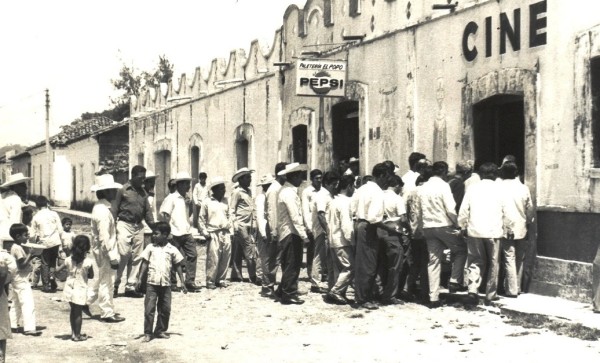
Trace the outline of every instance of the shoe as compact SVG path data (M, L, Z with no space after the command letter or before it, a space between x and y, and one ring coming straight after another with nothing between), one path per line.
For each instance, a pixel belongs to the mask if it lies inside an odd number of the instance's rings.
M217 286L213 284L207 284L206 288L212 290L217 289Z
M338 294L330 292L325 295L325 297L326 301L337 305L345 305L347 304L347 300L342 296Z
M300 305L304 303L305 301L301 299L297 296L286 296L281 298L281 304L288 305L292 304L296 305Z
M382 304L385 305L403 305L404 303L405 302L395 297L392 297L392 298L385 300L382 301Z
M310 291L310 292L317 293L321 294L327 292L325 291L320 287L318 286L311 286Z
M181 292L181 287L177 286L172 286L171 289L172 292Z
M91 312L88 305L86 305L82 308L82 312L87 316L91 318L92 316Z
M30 336L41 336L42 334L42 332L40 331L25 331L24 330L23 335Z
M170 337L170 335L164 332L159 332L161 333L155 333L154 337L160 339L169 339Z
M127 297L136 298L140 298L144 297L144 294L136 291L134 290L126 290L124 296Z
M272 298L276 297L275 296L273 290L267 287L263 287L260 292L261 297Z
M185 284L186 289L187 287L188 292L199 292L201 289L201 287L196 285L195 283L188 283L190 284Z
M510 294L506 294L502 296L505 296L503 297L510 298L516 298L518 297L518 293L517 295Z
M490 306L494 304L492 303L501 299L497 296L494 297L490 299L485 298L484 303L485 306Z
M54 293L57 289L57 284L55 280L55 279L51 278L53 279L50 279L50 287L52 291L53 289Z
M45 293L53 293L57 291L55 290L54 290L49 286L45 286L43 287L42 287L41 291Z
M468 300L467 304L474 305L478 305L479 301L479 297L477 293L468 293Z
M113 291L113 298L117 298L118 296L118 287L115 287Z
M142 342L147 343L145 342L150 342L153 338L154 337L150 334L145 334L144 338L143 338Z
M406 291L402 291L398 294L398 298L406 302L411 302L416 301L416 296L413 294Z
M372 302L366 302L358 304L358 307L361 308L369 310L377 310L379 307L377 305Z
M125 321L125 318L124 318L120 316L116 315L111 317L106 318L102 318L101 321L108 323L117 323Z
M449 293L451 293L462 292L467 291L468 288L467 287L457 283L451 282L448 283L448 287Z
M437 300L438 301L432 301L427 304L427 307L430 309L434 309L439 308L443 306L443 303L441 301Z
M217 285L217 287L224 288L230 287L229 286L229 284L227 282L223 281L221 283L220 281Z
M83 334L78 335L80 336L72 337L71 339L72 341L77 342L86 341L88 339L87 335Z

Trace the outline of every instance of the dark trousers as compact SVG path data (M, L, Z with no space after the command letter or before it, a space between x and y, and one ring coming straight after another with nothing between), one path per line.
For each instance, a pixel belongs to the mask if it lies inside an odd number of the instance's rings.
M256 269L256 246L254 237L252 235L251 226L237 226L233 238L232 248L231 271L231 279L234 280L238 279L243 280L242 267L242 263L245 259L250 281L255 282L257 278Z
M380 297L381 301L387 301L396 296L399 284L401 268L404 256L404 251L402 243L399 236L395 235L391 235L386 231L382 229L378 229L377 233L380 241L379 258L377 272L379 284L378 283Z
M311 232L309 235L308 233L309 242L306 253L306 260L307 274L310 278L310 271L312 270L312 266L314 257L315 249L315 241L313 236Z
M166 332L168 330L171 308L171 286L161 286L149 284L147 286L144 304L145 309L144 314L144 333L149 335L153 333L155 309L158 313L156 325L154 330L154 334L158 334L162 332Z
M356 239L355 268L355 299L357 303L361 304L372 300L372 295L377 269L377 263L380 245L377 233L377 227L362 220L356 223L356 231L355 229Z
M44 287L51 287L51 281L55 281L55 273L56 265L58 257L59 250L59 246L55 246L55 247L44 249L41 255L41 261L42 263L41 268L42 282Z
M419 281L420 290L419 293L419 297L426 300L428 297L429 284L428 279L428 263L429 259L426 241L423 239L411 239L407 249L405 247L405 256L401 271L400 277L399 288L410 294L415 294L416 288L416 282Z
M301 238L293 233L280 240L281 250L281 257L282 275L281 282L278 288L282 296L287 297L297 296L298 292L298 280L300 272L303 255L303 243Z
M179 236L172 236L172 240L171 242L182 254L185 258L185 282L181 282L187 285L195 283L196 271L197 252L196 247L196 243L190 234ZM171 283L174 287L177 285L176 272L173 268L171 271Z

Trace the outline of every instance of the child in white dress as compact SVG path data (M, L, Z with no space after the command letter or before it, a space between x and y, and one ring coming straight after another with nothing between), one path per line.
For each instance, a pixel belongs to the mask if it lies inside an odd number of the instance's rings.
M88 237L84 235L78 235L73 240L73 244L71 256L66 259L64 265L59 268L66 268L68 273L63 292L65 300L69 302L71 308L70 317L70 322L72 330L72 340L77 342L87 340L87 335L81 334L82 318L82 312L87 307L88 285L88 280L93 278L92 260L86 256L90 249L90 241Z

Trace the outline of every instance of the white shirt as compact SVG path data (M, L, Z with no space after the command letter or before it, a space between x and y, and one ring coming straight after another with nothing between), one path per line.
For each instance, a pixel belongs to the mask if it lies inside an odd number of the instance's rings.
M369 181L358 189L356 192L357 195L355 200L356 210L356 218L361 219L373 224L383 221L384 215L384 202L385 196L382 189L375 182Z
M437 176L433 176L419 188L417 193L418 201L423 221L423 228L433 228L453 226L457 224L457 218L455 210L456 203L451 192L450 186L444 180Z
M312 230L313 221L312 214L312 206L313 208L312 202L313 196L316 190L312 184L305 188L302 192L301 200L302 206L303 218L306 229Z
M470 237L483 238L501 238L503 235L503 224L504 210L502 193L498 183L488 179L483 179L470 187L466 192L459 213L458 223L462 230L466 228Z
M506 228L514 233L514 239L524 239L527 233L527 224L532 223L534 218L534 213L532 201L529 188L520 182L519 178L503 180L499 182L500 187L502 190L503 200L505 209L504 220L504 224Z
M345 195L338 194L333 199L329 205L329 209L326 216L329 230L329 244L330 248L339 248L354 245L353 236L354 228L350 208L351 198Z
M10 227L13 224L22 222L22 208L24 204L19 196L13 191L9 190L3 194L0 200L0 224L1 228L0 232L0 236L8 236Z
M416 182L417 178L421 175L419 173L412 170L410 170L404 174L401 178L404 183L402 194L403 196L407 195L407 193L411 192L416 186Z
M231 217L229 211L229 205L227 200L224 196L220 202L212 196L207 198L201 203L201 207L199 215L199 226L203 235L206 236L210 233L223 230L227 230L231 233Z
M185 202L185 198L178 192L175 192L168 195L163 202L160 209L160 214L165 213L169 215L169 221L171 228L171 234L174 236L182 236L191 233L191 227L187 210L187 206Z
M406 204L403 197L393 191L394 190L387 190L383 191L385 197L384 201L385 217L385 222L394 222L400 220L401 216L406 214Z
M297 188L287 181L279 192L277 207L278 222L278 237L280 241L291 234L295 234L305 241L308 239L302 216L300 199L297 192Z
M265 193L261 193L255 197L255 209L256 213L257 225L260 235L264 238L268 237L266 236L266 228L267 222L266 215L265 211L266 197Z
M465 187L465 192L473 185L480 181L482 181L481 180L480 176L476 173L474 171L468 179L466 179L464 183Z
M282 187L276 179L268 188L266 194L266 212L268 225L272 235L275 237L277 236L277 230L278 215L277 211L278 201L278 196L279 192Z
M325 231L321 225L318 218L319 212L327 212L330 203L333 199L330 192L326 189L322 187L321 189L313 194L312 209L312 230L315 237L325 233Z
M62 223L60 217L57 212L51 210L46 207L41 209L34 215L31 223L35 236L39 237L41 242L47 247L54 247L62 244L61 235L63 232Z
M111 203L105 199L101 199L95 203L91 213L92 239L92 250L98 262L101 256L105 256L106 252L111 260L117 260L119 257L116 241L116 228L114 218L111 212Z
M193 202L196 206L200 206L203 200L207 198L208 196L208 188L207 186L203 186L198 182L194 187L192 194L192 198Z

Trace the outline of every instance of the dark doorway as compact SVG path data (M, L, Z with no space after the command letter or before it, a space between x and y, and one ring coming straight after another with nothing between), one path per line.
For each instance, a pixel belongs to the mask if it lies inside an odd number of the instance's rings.
M359 110L359 103L356 101L346 101L334 105L332 109L332 134L333 156L337 167L340 160L347 160L352 157L359 158L359 120L358 116Z
M292 128L293 148L293 162L297 162L303 164L307 163L307 125L299 125Z
M165 197L169 194L168 186L168 182L171 176L171 151L165 150L155 153L155 172L157 175L155 187L155 195L156 205L160 206Z
M244 167L248 167L248 163L249 145L248 140L244 139L239 139L241 140L236 141L236 151L237 165L237 169L243 168Z
M190 148L191 173L192 181L193 181L191 186L193 189L194 185L198 182L198 177L200 165L200 150L198 146L194 146Z
M524 176L524 170L525 151L524 144L525 136L524 105L523 96L511 95L497 95L479 102L473 107L473 132L475 152L475 158L479 165L484 162L494 162L499 166L506 155L510 154L515 156L520 175Z

